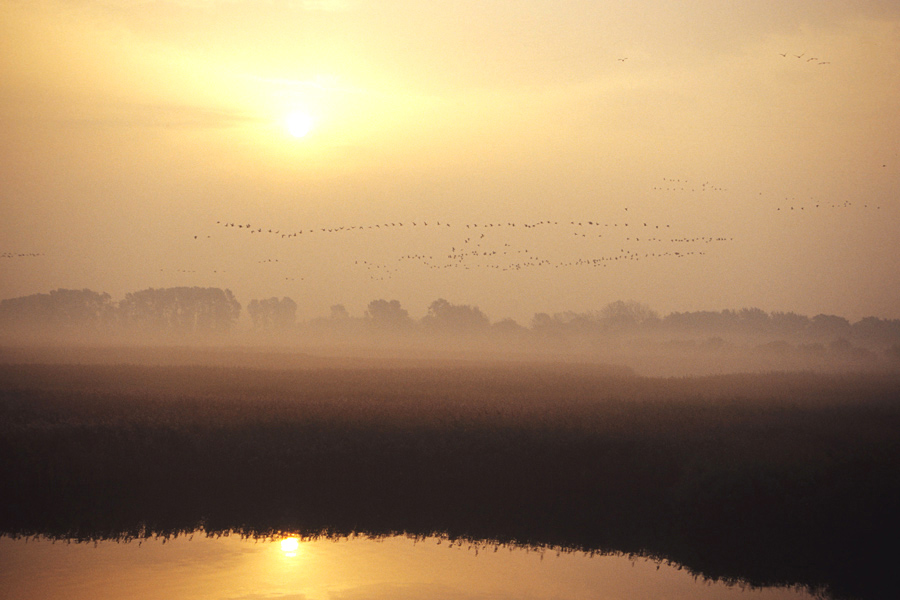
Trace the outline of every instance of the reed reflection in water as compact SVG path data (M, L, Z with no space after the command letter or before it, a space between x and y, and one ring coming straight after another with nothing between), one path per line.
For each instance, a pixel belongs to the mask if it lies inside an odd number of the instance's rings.
M201 533L191 536L126 542L71 543L41 539L15 539L0 536L0 596L8 600L40 599L93 600L111 598L188 600L203 599L232 600L268 599L297 600L530 599L680 599L798 600L812 598L806 591L784 588L748 589L695 578L687 570L645 559L614 555L594 556L578 552L562 553L488 544L459 543L435 537L416 540L402 535L375 539L362 537L304 540L267 539L255 540L236 536L208 537Z

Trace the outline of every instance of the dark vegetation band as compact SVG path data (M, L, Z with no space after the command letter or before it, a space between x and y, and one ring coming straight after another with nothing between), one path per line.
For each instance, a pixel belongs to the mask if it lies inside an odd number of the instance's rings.
M87 539L184 532L199 529L264 535L274 531L445 534L454 537L597 551L640 553L676 561L705 576L767 584L799 583L843 597L876 597L891 585L889 551L898 534L893 518L900 491L900 381L896 375L769 374L684 378L646 378L586 365L322 368L271 370L190 367L19 365L0 365L0 466L3 533Z

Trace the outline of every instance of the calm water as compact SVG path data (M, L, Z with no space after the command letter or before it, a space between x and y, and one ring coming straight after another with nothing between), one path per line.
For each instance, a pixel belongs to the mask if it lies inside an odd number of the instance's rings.
M685 599L795 600L813 598L807 592L790 589L745 589L696 579L685 570L643 559L530 550L507 547L460 545L436 538L415 540L405 537L296 541L242 539L238 536L211 538L199 533L167 540L157 539L128 542L70 543L40 539L22 540L0 537L0 597L9 600L31 599L54 600L140 599L293 600L466 600Z

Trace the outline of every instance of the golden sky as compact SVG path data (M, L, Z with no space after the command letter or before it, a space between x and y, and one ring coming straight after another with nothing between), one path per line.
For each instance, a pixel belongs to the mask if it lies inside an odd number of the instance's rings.
M690 2L334 0L4 0L0 10L0 299L70 287L109 292L115 299L142 288L190 285L230 288L245 306L253 298L290 296L298 303L300 319L326 315L331 304L342 303L357 317L371 299L397 299L417 318L436 298L477 305L495 321L510 316L526 325L534 312L589 311L621 298L638 300L661 312L756 307L764 310L900 318L900 4L893 0Z

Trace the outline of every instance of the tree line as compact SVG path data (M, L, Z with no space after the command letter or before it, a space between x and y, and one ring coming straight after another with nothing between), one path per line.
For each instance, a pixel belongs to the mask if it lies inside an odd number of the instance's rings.
M45 294L41 293L0 301L0 323L6 331L14 332L26 330L43 333L69 334L131 332L139 333L164 332L179 334L198 333L202 334L225 333L231 331L240 316L241 306L229 289L193 287L175 287L171 288L148 289L127 293L122 300L115 302L108 293L100 293L87 289L78 290L58 289Z
M883 343L900 342L900 319L883 319L869 316L853 323L841 316L820 314L810 317L792 312L766 312L758 308L745 308L738 310L675 312L662 316L643 304L635 302L615 301L600 310L583 313L566 312L549 315L545 313L536 314L532 322L532 329L558 332L599 331L606 333L623 332L690 332L710 336L730 334L760 335L823 341L843 338Z
M375 299L369 302L363 315L354 318L342 304L332 305L329 316L301 322L297 318L297 304L292 298L252 299L246 307L251 329L256 332L278 334L377 332L399 334L423 333L486 336L525 336L556 338L658 334L707 336L746 335L823 342L853 341L877 346L900 348L900 320L868 317L852 323L844 317L822 314L811 317L791 312L766 312L757 308L715 311L675 312L662 316L646 305L633 301L615 301L589 312L536 313L527 327L509 318L494 322L476 306L452 303L443 298L433 301L422 318L414 319L398 300ZM230 290L210 287L174 287L170 288L151 288L129 293L117 303L109 294L86 290L61 289L0 301L0 327L4 332L31 331L59 334L109 333L226 334L236 329L243 307Z

